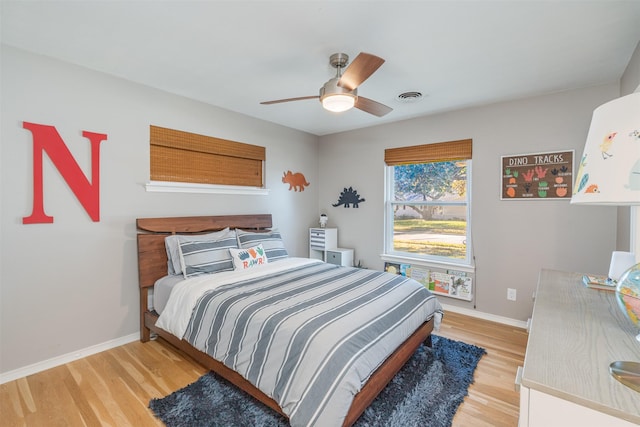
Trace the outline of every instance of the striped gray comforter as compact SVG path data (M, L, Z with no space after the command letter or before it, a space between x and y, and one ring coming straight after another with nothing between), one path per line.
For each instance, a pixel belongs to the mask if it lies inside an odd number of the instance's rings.
M266 275L247 278L238 282L218 285L202 294L193 309L184 337L193 345L236 371L280 404L293 426L340 426L356 393L380 364L425 321L435 315L438 325L442 312L439 303L421 284L405 277L371 270L343 267L314 261L294 263L285 269L287 259L272 264ZM281 269L273 269L273 265L280 264Z

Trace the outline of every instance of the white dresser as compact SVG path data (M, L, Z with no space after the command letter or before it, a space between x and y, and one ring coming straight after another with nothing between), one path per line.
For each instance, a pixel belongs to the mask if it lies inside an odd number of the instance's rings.
M627 427L640 425L640 394L616 381L609 373L609 364L615 360L640 361L640 343L634 338L638 332L617 306L614 293L589 289L582 285L582 274L541 270L520 384L520 427Z

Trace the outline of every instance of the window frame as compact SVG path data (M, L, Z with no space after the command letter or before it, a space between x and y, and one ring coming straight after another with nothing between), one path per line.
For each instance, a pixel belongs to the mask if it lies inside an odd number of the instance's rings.
M473 250L471 209L472 203L472 171L471 140L464 140L448 143L428 144L420 146L407 147L386 150L385 154L384 205L384 245L382 259L386 261L405 262L446 268L451 267L464 271L473 272L475 267ZM466 255L464 259L452 258L434 255L403 252L394 250L394 205L430 205L443 206L466 205ZM453 161L465 161L467 169L466 180L466 198L465 202L459 201L397 202L394 199L394 167L411 164ZM446 151L445 144L454 144L449 146L454 152L468 144L468 152L463 153L464 158L459 158ZM430 147L436 150L430 152ZM420 161L420 159L427 159L427 161Z

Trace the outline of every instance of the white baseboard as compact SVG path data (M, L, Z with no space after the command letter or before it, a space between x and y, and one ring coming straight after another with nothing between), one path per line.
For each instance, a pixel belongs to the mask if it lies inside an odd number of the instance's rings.
M7 372L0 374L0 384L1 384L21 378L55 367L110 349L141 339L139 332L112 340L63 355L59 356Z
M445 311L449 311L465 315L482 319L512 326L524 329L527 329L528 325L528 322L496 315L488 313L481 312L465 308L440 303Z
M58 366L110 349L135 341L139 339L139 332L112 340L70 353L53 358L14 370L0 374L0 384L1 384L21 378ZM442 304L444 310L482 319L525 329L527 329L527 322L460 307Z

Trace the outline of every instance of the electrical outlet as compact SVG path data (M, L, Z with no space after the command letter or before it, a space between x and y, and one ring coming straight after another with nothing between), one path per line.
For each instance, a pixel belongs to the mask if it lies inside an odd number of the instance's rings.
M508 288L507 291L507 299L511 301L516 301L516 289L510 288Z

